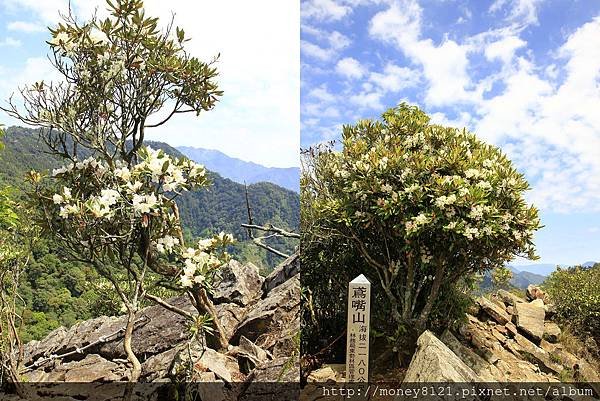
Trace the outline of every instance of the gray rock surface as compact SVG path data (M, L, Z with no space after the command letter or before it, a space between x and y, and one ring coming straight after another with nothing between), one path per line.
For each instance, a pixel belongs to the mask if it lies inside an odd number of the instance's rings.
M259 269L251 263L243 264L235 260L231 260L220 272L221 279L215 287L213 293L215 303L233 303L243 307L247 305L263 294L261 288L264 280L259 274Z
M542 338L544 331L545 312L543 308L530 303L519 303L515 305L515 323L517 327L525 332L525 334L538 343Z
M449 382L454 383L477 382L481 380L473 370L469 367L441 341L429 331L425 331L417 341L417 350L413 356L404 380L405 383L418 382Z
M482 307L480 308L484 311L498 323L502 325L510 321L510 317L503 308L496 304L483 297L479 297L476 302Z
M214 297L217 314L229 338L235 339L235 345L225 354L203 346L196 340L190 340L189 322L179 315L168 311L161 306L151 306L140 311L134 331L132 346L142 365L140 381L160 384L184 378L196 381L214 381L223 383L282 380L299 380L298 348L300 289L298 272L286 280L284 274L277 275L282 281L276 286L263 289L263 281L254 265L243 265L233 261L228 264ZM116 317L102 317L79 323L68 329L58 328L40 341L33 341L27 344L24 351L26 366L40 362L26 373L27 380L34 382L111 382L127 380L130 370L122 346L123 330L126 320L124 316ZM187 297L181 296L167 301L182 309L196 313ZM298 269L282 264L278 269L289 273ZM52 394L58 399L64 394L58 390ZM288 263L297 263L297 258L289 258ZM61 355L75 350L68 358ZM48 361L50 355L58 356Z

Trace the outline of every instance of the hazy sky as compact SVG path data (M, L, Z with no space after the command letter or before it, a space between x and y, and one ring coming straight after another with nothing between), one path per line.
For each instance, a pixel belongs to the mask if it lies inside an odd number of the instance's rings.
M172 0L168 1L146 0L145 7L148 15L161 17L166 24L171 17L171 12L175 12L175 21L192 39L188 47L192 54L208 61L219 52L221 56L218 66L220 86L226 93L214 110L203 114L198 118L187 115L179 115L168 124L151 132L150 138L165 141L172 145L187 145L221 150L228 155L270 166L286 167L299 165L299 45L300 6L297 0L265 0L243 1L230 0L206 1ZM46 27L56 24L59 19L59 11L67 11L68 0L0 0L0 100L4 101L17 86L52 77L52 70L46 58L48 47L45 42L50 37ZM89 17L97 6L101 15L105 9L105 0L70 0L77 14L83 18ZM0 122L10 126L15 122L0 114Z
M341 125L367 117L379 117L384 110L404 100L420 106L438 122L459 127L465 126L485 140L501 146L534 187L526 196L541 209L543 228L536 237L541 263L574 264L600 258L600 1L502 0L489 1L471 0L303 0L301 4L301 81L301 143L304 147L314 143L339 138Z

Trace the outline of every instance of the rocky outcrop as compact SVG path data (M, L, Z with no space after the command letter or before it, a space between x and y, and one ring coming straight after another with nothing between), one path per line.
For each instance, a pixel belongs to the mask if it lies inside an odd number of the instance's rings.
M266 277L262 285L263 292L267 293L273 289L296 275L300 272L300 259L298 254L294 254L287 259L276 267L273 272Z
M518 303L514 306L515 310L514 321L518 328L524 331L533 341L540 342L544 333L545 312L542 306L537 305L533 303ZM543 303L543 301L539 300Z
M551 322L545 322L544 325L544 333L543 335L544 339L551 343L557 343L559 340L561 334L561 330L559 326L555 323Z
M236 390L244 393L246 398L253 381L299 381L298 345L300 288L298 258L292 257L281 264L266 286L255 265L231 261L224 269L213 296L218 316L232 345L225 354L202 345L203 341L190 340L189 323L182 317L159 306L146 307L138 315L133 336L133 349L142 364L141 382L163 383L185 381L238 383ZM104 382L127 381L130 370L122 346L125 317L102 317L79 323L68 329L59 328L42 340L29 342L25 348L25 365L30 368L23 374L26 380L32 382ZM185 296L168 300L172 304L191 313L195 311Z
M544 300L546 296L545 292L543 291L538 287L532 284L529 284L526 290L526 294L527 298L531 301L538 299L544 301Z
M419 338L417 342L417 349L412 359L404 379L404 383L417 382L427 382L432 383L447 382L460 383L481 381L476 373L470 368L443 343L438 339L429 331L425 331Z
M243 264L235 260L231 260L225 267L220 270L221 279L215 287L213 293L214 303L232 303L244 307L261 295L262 295L262 286L264 279L260 276L258 267L251 263Z
M484 311L490 316L497 322L503 325L510 321L510 319L505 310L505 309L483 297L479 297L477 301L483 311Z

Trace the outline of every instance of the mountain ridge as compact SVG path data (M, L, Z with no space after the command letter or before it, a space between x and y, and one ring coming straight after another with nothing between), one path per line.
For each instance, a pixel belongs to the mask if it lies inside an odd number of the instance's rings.
M251 184L262 182L270 182L298 193L299 191L299 185L300 169L296 167L278 168L280 167L268 167L252 162L242 160L228 155L220 151L211 149L200 148L188 146L177 146L177 150L195 162L204 164L206 168L234 181L242 184L246 183Z

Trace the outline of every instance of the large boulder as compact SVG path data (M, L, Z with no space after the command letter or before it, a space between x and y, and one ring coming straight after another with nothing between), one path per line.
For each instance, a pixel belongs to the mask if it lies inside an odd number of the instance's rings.
M537 299L544 300L546 296L545 292L539 288L539 287L532 284L529 284L526 290L526 295L528 299L532 301Z
M258 267L251 263L243 264L233 259L219 271L221 278L216 285L213 292L214 303L234 303L243 307L250 303L261 295L261 289L264 279L260 276Z
M525 302L524 301L524 300L513 294L503 289L499 289L497 292L497 295L505 304L513 306L517 303Z
M41 358L56 354L62 354L87 347L85 352L89 354L95 353L109 360L116 359L125 359L126 355L123 349L123 330L126 324L126 316L118 317L100 317L79 323L68 329L60 328L54 331L41 341L30 342L25 348L25 356L24 361L27 366ZM134 353L147 357L161 353L184 341L188 338L187 322L185 318L160 306L153 306L142 309L138 314L133 334L132 345ZM186 297L181 296L167 300L173 305L190 312L195 310ZM66 362L78 357L74 354L74 358L62 360Z
M495 303L490 301L482 296L477 299L477 303L482 307L480 308L484 311L498 323L503 325L510 321L510 317L509 316L504 309Z
M300 284L298 275L293 278L288 280L271 291L266 298L261 300L254 305L241 323L239 324L231 341L234 344L239 344L239 340L243 336L262 348L269 351L280 339L292 334L297 333L300 329L299 319L300 297Z
M526 334L529 338L538 343L540 342L544 333L544 328L545 312L543 308L529 303L518 303L514 306L515 312L514 318L516 326Z
M293 277L300 272L300 260L298 254L294 254L279 264L264 280L262 287L263 293L266 295L273 289Z
M441 341L437 338L430 331L426 331L418 338L417 345L417 349L412 359L404 379L404 383L417 382L432 382L437 383L441 382L464 383L466 382L473 383L481 381L475 372L469 367Z
M544 333L543 337L549 342L552 343L557 343L559 340L561 334L561 330L559 326L555 323L551 322L545 322L544 325Z

